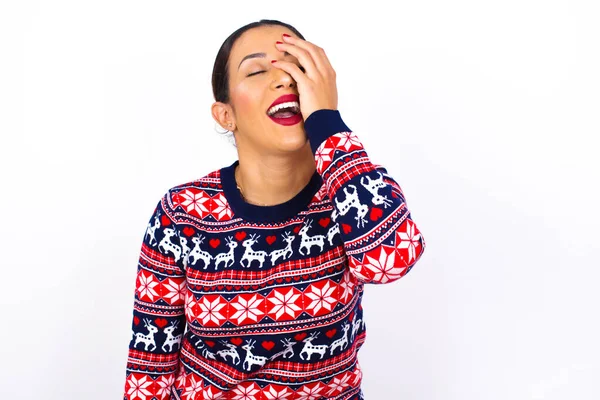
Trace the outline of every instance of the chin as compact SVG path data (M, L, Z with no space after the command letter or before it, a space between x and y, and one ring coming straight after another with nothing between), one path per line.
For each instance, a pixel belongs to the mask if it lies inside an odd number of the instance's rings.
M277 139L272 142L278 150L292 152L301 150L307 145L308 139L304 130L302 129L295 132L290 132L289 134L282 136L278 136Z

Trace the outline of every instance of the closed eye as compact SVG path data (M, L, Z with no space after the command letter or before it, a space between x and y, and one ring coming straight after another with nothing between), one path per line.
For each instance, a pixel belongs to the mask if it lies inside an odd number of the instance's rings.
M251 73L246 76L249 77L265 72L266 71L256 71L258 72ZM300 66L299 65L299 69L304 73L306 72L304 67Z
M247 75L247 77L248 77L261 73L266 71L258 71Z

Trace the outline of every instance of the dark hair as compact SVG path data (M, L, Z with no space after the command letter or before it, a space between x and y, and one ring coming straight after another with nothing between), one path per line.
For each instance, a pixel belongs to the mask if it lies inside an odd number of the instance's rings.
M229 36L222 44L217 54L213 68L212 77L212 82L213 94L216 101L228 104L230 100L229 95L229 80L228 75L229 59L232 48L235 42L243 33L252 28L264 26L272 26L276 25L283 26L289 29L300 38L305 40L304 36L296 29L292 26L286 23L276 20L261 19L260 21L250 23L238 29Z

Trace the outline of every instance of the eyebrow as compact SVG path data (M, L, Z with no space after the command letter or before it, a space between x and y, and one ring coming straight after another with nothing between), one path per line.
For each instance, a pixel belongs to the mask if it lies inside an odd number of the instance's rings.
M241 61L238 66L238 70L243 62L248 59L257 58L264 58L266 57L266 53L262 52L260 53L253 53L245 56ZM284 56L287 56L292 55L286 51L284 52Z

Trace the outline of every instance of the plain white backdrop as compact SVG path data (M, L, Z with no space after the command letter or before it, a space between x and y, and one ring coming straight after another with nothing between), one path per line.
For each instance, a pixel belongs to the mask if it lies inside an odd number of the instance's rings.
M238 27L265 17L293 24L309 40L324 48L338 76L339 110L345 122L359 136L372 160L385 166L404 189L409 207L426 240L428 249L410 274L393 284L367 287L364 302L368 338L359 355L366 398L414 400L600 399L599 195L600 33L597 2L513 0L496 1L440 0L356 3L337 1L59 1L3 1L0 7L1 266L0 399L119 399L123 392L138 254L149 217L160 196L170 187L198 178L237 159L235 148L220 136L210 115L212 66L220 44Z

